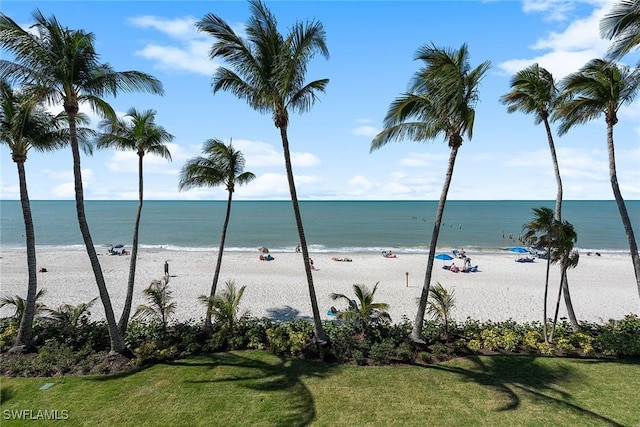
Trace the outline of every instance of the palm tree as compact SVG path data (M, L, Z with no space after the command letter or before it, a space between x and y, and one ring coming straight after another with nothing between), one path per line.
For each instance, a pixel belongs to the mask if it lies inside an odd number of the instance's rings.
M22 320L27 308L27 300L18 295L12 297L4 296L0 298L0 308L7 306L13 307L15 311L11 318L15 320L16 324L22 325ZM34 311L33 317L45 317L47 312L45 304L39 300L46 294L45 289L41 289L36 293L35 300Z
M640 46L640 1L636 0L623 0L613 5L612 10L600 21L600 36L606 39L612 40L612 44L609 49L609 56L613 59L619 59L628 53Z
M172 292L169 288L168 280L153 280L149 286L143 290L143 294L146 296L149 303L148 305L141 304L136 309L133 316L135 318L139 317L143 319L151 319L157 321L161 324L163 332L166 332L169 319L175 312L176 308L176 303L171 296Z
M37 9L33 14L36 23L31 26L31 31L25 30L4 14L0 14L0 46L14 55L16 62L0 59L0 77L37 85L43 98L51 104L62 104L69 122L69 140L72 151L76 207L79 226L88 255L105 312L110 338L111 353L130 354L118 329L101 267L86 220L77 127L77 117L81 103L87 103L96 111L102 112L106 117L114 117L113 109L101 98L106 95L116 96L120 91L147 91L158 94L163 94L161 83L150 75L135 71L116 72L109 64L99 62L99 57L94 48L94 34L80 30L72 30L61 25L54 16L48 19Z
M607 141L610 177L612 189L628 241L639 295L640 295L640 258L637 244L627 209L619 187L616 169L613 129L618 120L617 113L621 106L632 103L640 88L640 67L633 70L626 66L619 65L603 59L593 59L577 72L569 75L562 80L562 88L569 98L556 112L561 124L559 128L559 135L564 134L575 125L585 123L600 117L604 113L607 130Z
M560 96L560 92L551 73L536 63L516 73L511 80L512 91L502 96L500 100L504 104L508 105L507 112L512 113L518 111L528 114L533 113L535 125L544 123L557 185L557 191L555 205L555 221L562 221L562 204L563 194L562 181L559 169L553 136L549 122L550 117L557 105L561 104L563 100ZM568 281L563 281L563 287L568 314L574 328L579 327L569 293Z
M455 305L455 293L453 290L449 291L438 282L434 287L430 288L430 295L431 299L428 301L427 312L428 314L444 323L444 333L445 337L448 337L448 328L451 310Z
M106 119L101 122L100 126L103 132L98 139L96 146L100 149L112 148L118 150L135 151L138 156L138 187L139 199L134 228L127 292L123 311L118 325L121 335L125 335L130 315L134 288L138 247L139 228L143 203L143 159L146 154L153 154L171 161L171 154L166 145L175 138L162 127L155 124L155 118L156 113L153 109L141 112L131 107L127 112L124 119L110 120Z
M490 67L490 62L485 61L473 70L469 64L469 53L465 43L459 50L440 49L434 46L425 45L417 51L416 58L424 62L425 66L416 72L410 84L409 92L401 95L391 104L384 120L384 129L372 141L370 151L376 150L389 142L402 140L408 138L421 142L444 136L451 150L444 182L436 213L429 251L425 278L411 337L415 343L424 343L422 331L437 243L448 192L458 151L462 144L464 134L472 138L475 115L475 104L479 101L478 89L481 80Z
M562 184L553 137L549 121L551 115L559 101L559 91L551 73L536 63L516 73L511 79L510 84L512 91L502 96L499 101L507 105L508 113L520 111L526 114L534 114L534 121L536 125L543 123L545 127L548 142L553 164L557 187L555 207L555 215L557 220L561 220L562 190Z
M11 150L12 158L17 167L19 182L21 204L25 229L28 275L27 296L24 307L24 316L20 316L20 325L14 345L11 351L25 351L31 348L33 344L32 326L36 308L37 290L37 263L35 243L35 235L26 180L25 163L30 149L41 151L48 151L60 148L63 144L62 135L57 118L45 112L35 98L24 91L14 91L6 80L1 80L0 85L0 143L5 144Z
M252 15L246 27L247 40L241 37L223 20L214 14L208 14L195 24L198 29L212 35L217 39L210 51L210 58L214 60L219 58L227 62L231 68L218 67L213 77L213 94L220 90L227 91L244 100L254 109L262 113L271 113L276 127L280 132L289 187L311 302L314 323L315 341L323 344L327 339L321 322L309 259L309 255L296 191L287 132L289 121L289 111L302 113L308 111L316 101L318 92L324 92L329 79L320 79L305 83L305 77L309 61L318 53L328 58L329 54L326 45L326 37L323 25L318 21L296 22L285 37L278 32L276 18L260 0L249 0Z
M577 267L579 260L579 252L574 250L574 246L577 241L577 234L573 225L564 219L559 225L557 231L557 239L555 247L550 254L551 263L559 262L561 267L561 276L560 283L550 337L549 341L553 342L558 316L560 300L566 281L567 273L568 269Z
M97 299L97 297L88 302L75 305L65 304L61 305L56 309L48 309L49 319L58 324L62 333L70 337L75 343L76 341L80 325L80 324L87 319L90 315L89 309L93 306Z
M338 311L337 318L352 321L361 325L365 328L373 322L390 320L390 316L387 311L390 305L386 303L380 303L374 302L375 291L377 291L378 283L376 283L372 291L366 285L354 284L353 288L355 295L356 301L344 294L336 293L329 294L332 300L344 300L347 304L347 309Z
M207 157L197 157L189 160L182 168L179 186L180 190L203 186L215 186L224 184L228 193L227 207L222 232L215 271L210 291L209 298L214 298L220 272L225 240L231 212L232 199L236 184L243 185L253 180L256 176L250 172L244 172L245 160L243 154L233 148L231 141L228 146L218 139L210 139L204 143L203 152ZM210 316L205 316L205 328L208 332L212 329Z
M217 322L221 325L226 332L227 336L233 336L236 324L243 318L249 314L246 312L239 316L239 309L240 303L247 286L243 286L237 289L234 281L225 281L226 289L219 294L207 296L202 294L199 299L207 308L207 317L211 324L211 316L215 317Z
M559 222L555 218L554 212L549 207L540 207L538 208L533 208L534 216L532 220L523 225L524 234L523 237L524 241L533 241L536 246L544 247L548 255L546 258L546 268L543 313L543 334L545 342L549 343L547 322L548 320L547 309L548 299L549 277L550 268L553 251L556 246L558 226Z

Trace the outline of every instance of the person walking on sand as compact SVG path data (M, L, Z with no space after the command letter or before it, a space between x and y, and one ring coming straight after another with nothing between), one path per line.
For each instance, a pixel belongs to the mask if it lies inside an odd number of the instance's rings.
M313 260L310 257L309 260L310 268L313 270L317 270L319 269L315 268Z
M164 264L164 275L167 277L169 277L169 264L167 259Z

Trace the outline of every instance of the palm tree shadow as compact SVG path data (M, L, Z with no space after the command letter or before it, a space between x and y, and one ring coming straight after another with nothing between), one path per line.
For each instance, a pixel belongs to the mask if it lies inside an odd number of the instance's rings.
M311 318L307 316L299 316L300 311L292 307L286 305L284 306L271 308L267 309L267 317L279 322L300 318L304 319L311 320Z
M591 418L596 422L612 426L623 426L613 420L572 403L570 394L557 388L553 385L564 382L581 381L580 377L576 371L568 366L559 364L549 365L537 363L538 357L532 356L498 356L484 357L472 356L465 359L474 363L471 368L447 365L432 365L430 368L449 372L460 375L466 380L494 389L505 398L506 403L495 410L504 411L516 410L521 404L521 392L529 394L533 399L550 404L558 408L578 412Z
M257 391L286 393L286 410L280 411L274 425L283 426L300 426L309 425L316 417L316 410L313 395L304 382L304 378L314 377L323 378L336 372L339 367L322 363L306 361L301 359L280 357L272 363L251 357L251 354L222 353L209 356L207 361L200 363L204 366L221 371L208 380L184 381L192 383L213 383L235 382L238 386ZM235 368L227 376L224 372L223 367L231 367ZM182 362L171 362L170 365L178 365ZM187 364L193 367L193 362ZM239 375L239 371L244 373Z

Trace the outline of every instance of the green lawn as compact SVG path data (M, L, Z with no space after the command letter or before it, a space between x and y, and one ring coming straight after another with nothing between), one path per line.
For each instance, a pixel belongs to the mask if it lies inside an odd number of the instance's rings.
M614 361L512 356L472 357L429 366L372 367L338 366L291 358L282 358L258 351L245 351L219 354L152 366L135 372L114 376L47 378L2 378L1 425L174 426L289 426L304 425L333 426L390 426L640 426L640 361ZM36 418L45 416L44 411L57 410L58 421L9 420L18 413ZM47 389L40 389L45 383L54 383Z

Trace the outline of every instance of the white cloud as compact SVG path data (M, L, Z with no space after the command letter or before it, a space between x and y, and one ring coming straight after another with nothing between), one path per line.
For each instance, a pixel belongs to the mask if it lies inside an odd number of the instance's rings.
M187 17L171 19L163 19L163 18L151 15L138 16L140 17L129 18L128 21L133 25L142 28L152 28L168 35L174 38L187 39L198 37L198 33L195 26L196 19L192 17Z
M208 52L210 46L210 42L194 41L190 41L179 47L165 45L151 44L147 45L143 49L136 51L136 54L147 59L154 60L157 62L156 68L166 70L181 70L188 71L207 76L211 76L218 66L215 62L209 59Z
M305 153L299 152L300 153L293 152L295 153L291 153L291 160L293 167L312 167L320 165L320 161L317 156L313 155L312 153L304 152Z
M594 1L599 6L589 17L573 21L561 32L550 32L530 47L535 51L549 51L528 59L522 58L507 60L497 65L499 69L511 75L534 63L539 64L550 71L554 76L558 80L570 73L575 72L593 58L604 56L609 45L608 41L601 39L599 35L599 23L602 18L610 9L611 2ZM573 2L540 0L524 2L524 11L548 12L552 15L565 18L564 14Z
M195 27L196 19L189 17L166 19L148 15L129 19L130 23L137 27L154 29L170 37L177 44L148 42L145 47L135 52L140 56L157 62L156 67L165 70L182 70L204 75L211 76L218 65L207 56L213 40L205 34L199 33Z
M408 154L410 155L402 159L400 161L401 166L415 168L420 168L427 167L431 166L435 164L439 164L448 159L448 155L440 154L436 154L425 152L421 153L413 152Z
M246 162L246 169L250 171L252 168L273 167L284 167L284 159L282 153L277 150L273 145L262 141L253 141L241 139L234 139L232 142L233 146L238 150L242 152Z
M370 126L360 126L352 130L352 134L360 136L373 137L374 137L380 132L377 128Z

